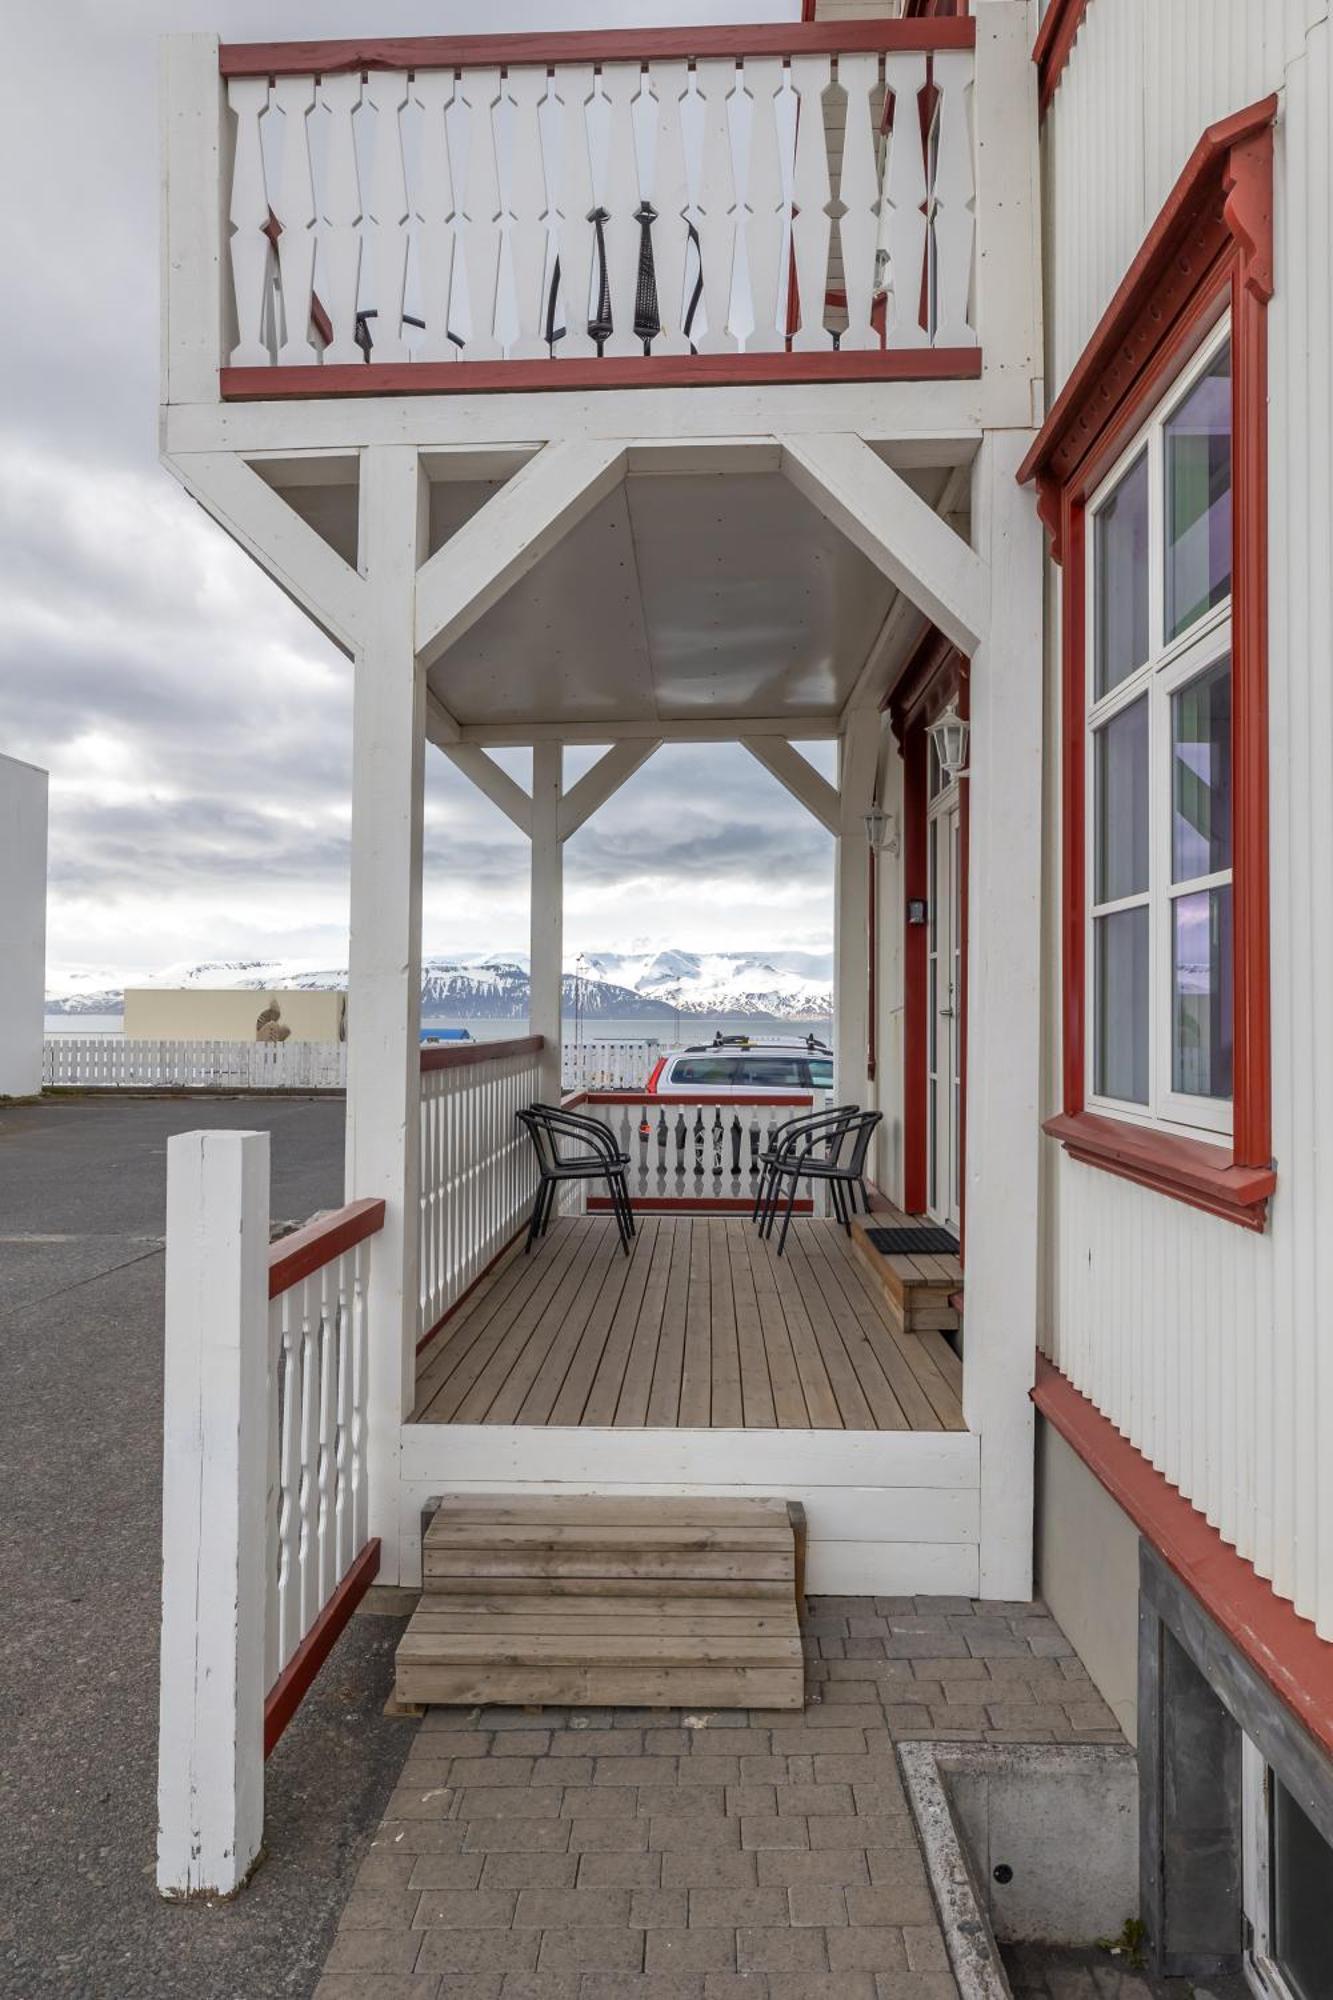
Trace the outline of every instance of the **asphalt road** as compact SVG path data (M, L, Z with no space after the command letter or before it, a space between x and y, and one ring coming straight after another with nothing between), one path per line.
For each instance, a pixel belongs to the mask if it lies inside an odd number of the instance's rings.
M162 1237L167 1136L202 1126L270 1131L274 1217L298 1220L341 1201L343 1107L340 1099L129 1100L107 1094L0 1107L0 1995L22 2000L52 1995L118 2000L256 2000L312 1993L346 1892L403 1762L414 1725L383 1717L399 1620L357 1616L267 1766L266 1857L249 1886L229 1904L165 1905L154 1889L160 1530Z

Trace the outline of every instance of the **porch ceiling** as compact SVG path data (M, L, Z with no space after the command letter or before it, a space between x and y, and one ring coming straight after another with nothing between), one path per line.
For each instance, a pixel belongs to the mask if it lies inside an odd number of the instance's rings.
M428 684L450 714L463 725L594 724L603 719L698 721L715 716L816 718L837 716L897 595L892 584L778 472L629 476L431 667ZM447 538L495 489L472 482L432 490L432 544ZM935 505L948 473L932 467L906 475L922 496Z

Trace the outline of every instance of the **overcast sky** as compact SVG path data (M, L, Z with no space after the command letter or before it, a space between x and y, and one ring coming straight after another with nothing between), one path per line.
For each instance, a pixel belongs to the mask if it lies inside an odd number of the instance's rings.
M484 0L443 0L432 6L382 0L45 0L11 10L0 114L5 370L0 432L0 750L51 770L50 979L87 967L129 976L200 958L279 955L342 962L346 947L351 668L156 464L158 338L157 37L168 28L215 29L229 40L522 28L792 17L799 0ZM566 934L568 950L625 949L647 941L689 948L826 947L831 927L831 841L739 747L672 747L661 751L567 848ZM440 953L526 948L528 844L433 751L428 756L424 949Z

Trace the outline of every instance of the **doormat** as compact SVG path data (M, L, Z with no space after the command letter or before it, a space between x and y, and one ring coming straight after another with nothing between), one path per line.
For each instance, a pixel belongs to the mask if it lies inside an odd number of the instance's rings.
M877 1250L886 1255L935 1254L958 1255L959 1241L945 1228L936 1226L870 1227L865 1233L868 1240Z

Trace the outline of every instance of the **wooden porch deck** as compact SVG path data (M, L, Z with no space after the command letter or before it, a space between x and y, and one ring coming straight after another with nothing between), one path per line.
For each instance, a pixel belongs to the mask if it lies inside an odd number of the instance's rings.
M741 1217L643 1215L631 1257L621 1254L613 1221L602 1216L560 1220L529 1258L517 1243L460 1304L419 1355L414 1423L504 1425L884 1431L963 1431L960 1361L940 1332L897 1333L877 1287L835 1222L794 1222L783 1259Z

